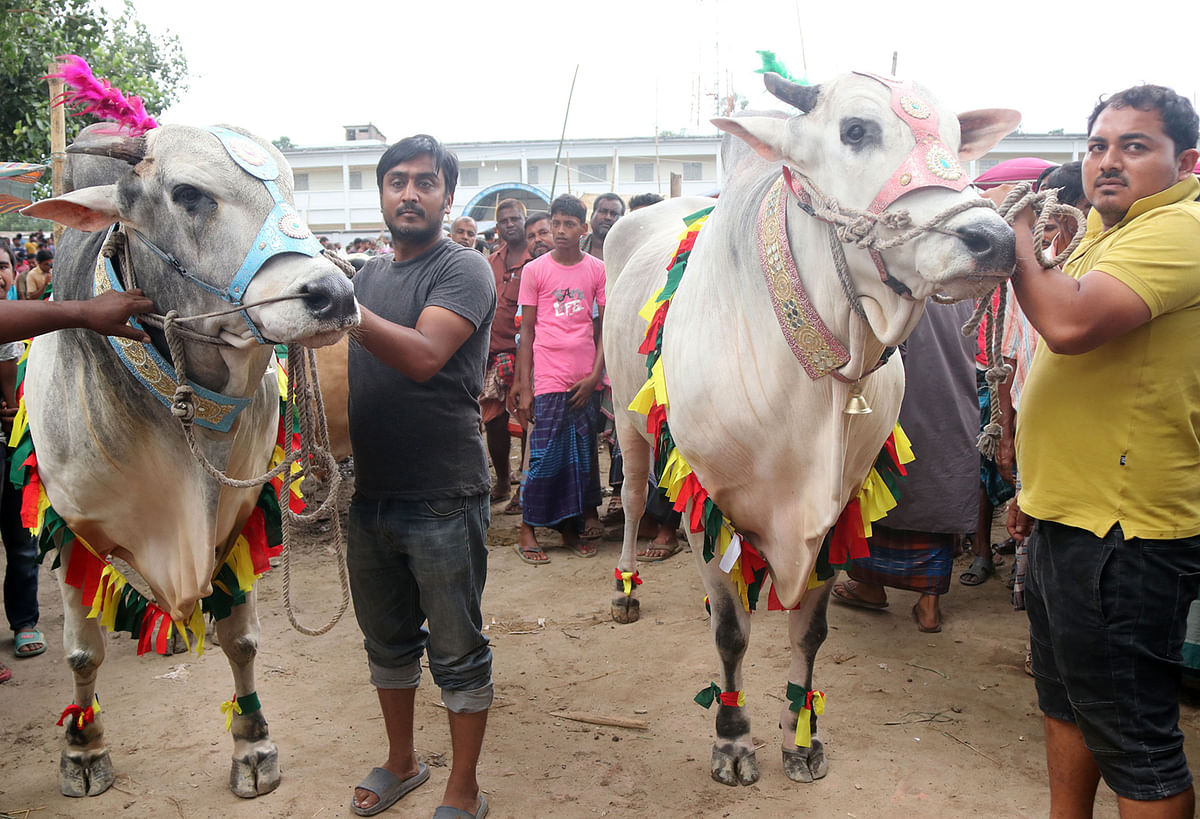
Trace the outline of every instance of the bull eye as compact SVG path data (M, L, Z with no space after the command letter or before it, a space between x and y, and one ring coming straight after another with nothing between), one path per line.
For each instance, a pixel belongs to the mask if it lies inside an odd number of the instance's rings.
M867 135L867 129L863 122L857 119L848 119L843 122L841 132L841 139L843 143L856 148L862 144Z
M182 184L175 187L172 191L172 200L178 205L186 209L190 212L194 212L212 203L211 199L199 189L191 185Z

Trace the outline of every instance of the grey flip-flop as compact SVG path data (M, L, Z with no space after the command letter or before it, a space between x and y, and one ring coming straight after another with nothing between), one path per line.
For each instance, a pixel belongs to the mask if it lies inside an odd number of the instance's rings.
M475 813L471 813L458 808L444 805L438 807L435 811L432 819L484 819L488 812L488 805L485 798L480 793L480 804Z
M378 801L369 807L361 808L351 800L351 807L354 813L360 816L373 816L389 808L404 796L429 779L429 770L425 763L419 761L417 773L403 781L385 768L375 767L357 787L378 795Z

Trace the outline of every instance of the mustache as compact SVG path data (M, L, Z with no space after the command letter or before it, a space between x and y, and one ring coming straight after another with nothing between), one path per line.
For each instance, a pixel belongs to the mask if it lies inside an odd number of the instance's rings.
M1114 179L1126 184L1128 184L1128 180L1124 174L1124 173L1115 169L1114 170L1103 172L1097 177L1097 181L1109 179Z
M403 205L396 209L394 215L398 217L406 213L411 213L425 219L427 215L423 209L416 205Z

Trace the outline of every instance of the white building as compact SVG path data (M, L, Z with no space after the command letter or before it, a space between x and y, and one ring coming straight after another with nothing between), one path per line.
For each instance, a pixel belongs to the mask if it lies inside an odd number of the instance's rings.
M493 224L495 203L508 196L522 199L530 210L546 209L553 196L569 192L589 203L598 194L614 190L626 199L643 192L670 196L672 175L677 175L680 195L711 195L720 188L720 135L565 140L560 153L557 140L447 143L459 158L460 174L451 219L467 213L476 219L482 231ZM374 168L389 143L381 132L370 125L345 127L347 141L332 145L289 148L283 151L294 170L296 206L314 232L344 244L355 237L375 237L384 231ZM1006 137L991 153L967 166L972 179L1004 159L1034 155L1058 163L1082 158L1087 136L1018 134Z

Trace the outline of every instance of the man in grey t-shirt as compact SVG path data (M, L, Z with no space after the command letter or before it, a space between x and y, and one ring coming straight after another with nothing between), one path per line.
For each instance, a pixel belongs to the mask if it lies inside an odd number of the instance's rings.
M351 506L347 555L357 618L364 635L372 682L378 690L389 747L387 759L356 788L351 807L360 816L377 814L429 778L428 768L415 757L413 741L415 691L421 676L420 656L428 651L430 669L449 713L453 763L441 803L468 816L482 816L488 811L475 775L493 694L490 647L482 632L481 597L486 577L489 479L478 404L496 298L492 272L483 256L442 236L442 218L449 212L458 175L456 157L431 136L417 135L390 146L377 165L382 214L392 234L394 256L372 258L354 278L363 320L349 354L349 419L358 486Z

